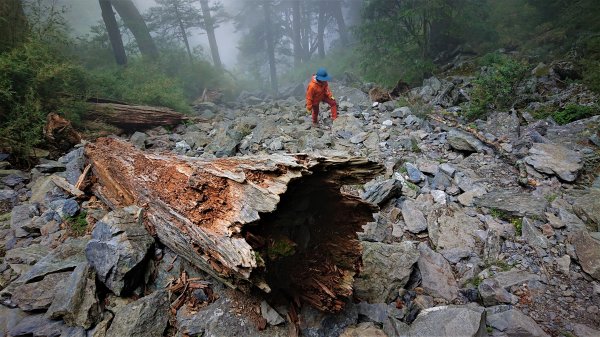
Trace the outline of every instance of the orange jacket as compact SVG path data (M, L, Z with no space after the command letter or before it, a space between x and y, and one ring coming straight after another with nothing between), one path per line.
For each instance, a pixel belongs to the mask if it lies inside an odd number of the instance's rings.
M306 105L307 109L312 109L313 106L318 104L326 98L334 98L329 88L327 81L319 82L316 79L314 75L313 75L312 79L308 86L306 94Z

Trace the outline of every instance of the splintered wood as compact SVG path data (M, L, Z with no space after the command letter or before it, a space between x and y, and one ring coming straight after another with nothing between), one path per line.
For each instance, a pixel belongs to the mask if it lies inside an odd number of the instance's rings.
M342 185L362 183L384 171L382 166L363 158L355 158L336 155L313 157L302 154L203 159L139 151L126 141L110 138L103 138L85 147L96 183L92 189L99 198L113 208L134 204L145 209L146 226L156 233L161 242L183 257L230 287L244 289L251 283L266 292L285 293L292 298L306 302L323 311L334 312L340 311L352 293L353 280L361 265L361 248L356 234L366 222L371 221L376 208L358 198L339 192Z

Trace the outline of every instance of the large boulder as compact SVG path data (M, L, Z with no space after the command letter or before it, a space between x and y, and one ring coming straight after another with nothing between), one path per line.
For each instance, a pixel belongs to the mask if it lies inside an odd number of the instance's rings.
M419 254L412 242L405 241L399 244L388 244L372 242L362 242L363 248L363 269L360 276L355 281L355 295L361 299L373 303L383 303L393 299L396 295L398 290L404 286L408 281L414 264L419 259Z
M600 231L600 188L589 188L576 198L573 207L574 210L577 215L586 222L590 222L595 223L598 227L598 231Z
M518 309L511 309L502 312L490 314L487 318L487 324L496 330L503 332L504 336L511 337L531 336L532 337L549 337L549 335L544 332L534 320L520 312Z
M392 198L396 197L401 194L402 188L402 183L395 179L388 179L383 181L373 181L366 184L364 188L366 190L361 194L361 198L368 202L373 203L371 204L381 205Z
M579 153L562 146L545 143L534 143L532 147L529 150L529 156L524 159L526 163L534 167L537 171L548 174L555 174L564 181L571 182L575 180L583 166L582 157Z
M115 316L110 327L106 332L106 337L121 337L125 336L132 337L162 337L167 325L169 316L169 302L167 290L161 290L117 309Z
M447 140L449 145L454 149L459 151L470 152L483 152L487 150L487 147L478 139L474 136L465 132L455 129L451 129L447 136Z
M412 337L452 337L456 336L471 337L480 337L487 336L486 327L485 310L481 307L473 305L464 305L462 306L440 306L422 310L410 327L408 335Z
M489 192L482 196L474 198L473 202L475 206L489 208L504 212L511 216L519 216L517 217L530 216L540 218L545 218L545 211L548 204L547 200L532 195L525 192L505 190L497 190Z
M13 293L11 300L24 311L38 311L47 309L51 304L55 296L56 288L62 286L62 284L69 276L71 272L64 272L60 273L55 273L47 275L40 281L31 283L23 284L17 287Z
M484 225L475 217L468 216L460 207L451 206L440 210L436 210L429 214L428 219L428 224L429 236L439 252L452 262L458 262L458 259L468 257L476 251L477 242L480 240L476 234L477 230L481 229Z
M69 277L59 286L57 286L53 301L47 312L47 317L54 319L63 319L68 326L79 326L88 329L100 321L100 308L96 291L96 286L95 282L96 274L89 264L85 263L78 266Z
M34 280L43 278L47 275L63 271L69 271L74 269L80 264L85 262L86 258L84 252L86 241L85 239L71 239L66 241L53 250L52 252L41 259L30 269L16 280L15 283L20 284L32 282Z
M147 260L148 253L154 241L143 225L141 216L137 217L133 214L138 214L138 209L133 207L126 209L118 209L107 214L101 221L97 222L92 234L92 238L87 245L85 251L87 259L96 271L99 280L117 295L125 294L133 290L143 278Z
M418 267L421 274L422 282L422 286L426 293L430 294L432 296L445 299L452 302L458 295L458 286L448 261L440 254L435 252L428 247L426 243L420 243L418 247L420 254L418 261Z
M402 205L401 210L404 221L406 225L407 230L413 233L419 233L425 231L427 228L427 221L422 212L418 208L416 204L413 200L409 199L405 199Z
M581 266L584 271L597 280L600 280L600 242L591 237L589 233L584 230L580 230L573 235L571 242L574 246L577 257Z

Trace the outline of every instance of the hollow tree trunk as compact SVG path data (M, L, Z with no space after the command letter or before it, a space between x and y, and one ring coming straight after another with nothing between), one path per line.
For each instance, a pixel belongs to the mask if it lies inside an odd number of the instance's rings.
M132 145L117 139L102 138L86 147L86 153L98 182L94 189L96 194L113 208L134 204L145 208L145 222L164 244L181 256L231 287L255 285L266 292L281 292L310 304L323 311L339 312L352 292L353 279L360 267L362 250L356 234L364 224L372 220L376 207L356 197L340 193L340 187L345 184L356 184L383 172L383 166L362 158L334 157L310 157L306 155L279 155L225 158L209 160L171 155L158 155L136 150Z
M109 38L112 48L116 63L119 65L127 65L127 58L122 39L113 9L110 0L98 0L101 8L103 21L107 30Z

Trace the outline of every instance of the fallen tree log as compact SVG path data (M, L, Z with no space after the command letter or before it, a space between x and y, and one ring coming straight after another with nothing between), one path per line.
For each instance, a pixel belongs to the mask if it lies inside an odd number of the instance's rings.
M83 119L90 120L99 120L126 130L137 130L164 125L173 126L181 123L188 118L180 113L168 108L137 105L131 105L116 103L98 102L100 103L89 103L89 110Z
M310 304L323 311L336 312L342 309L346 300L352 293L353 280L360 268L362 250L356 234L364 224L372 220L376 207L357 197L341 193L340 186L361 183L383 172L383 166L363 158L350 158L341 156L313 157L302 154L223 158L210 160L165 154L161 155L140 151L124 141L101 137L97 142L86 146L86 154L92 165L92 171L98 182L94 188L96 194L113 208L134 204L145 208L145 223L156 233L161 242L192 263L232 287L254 284L266 292L281 292Z

